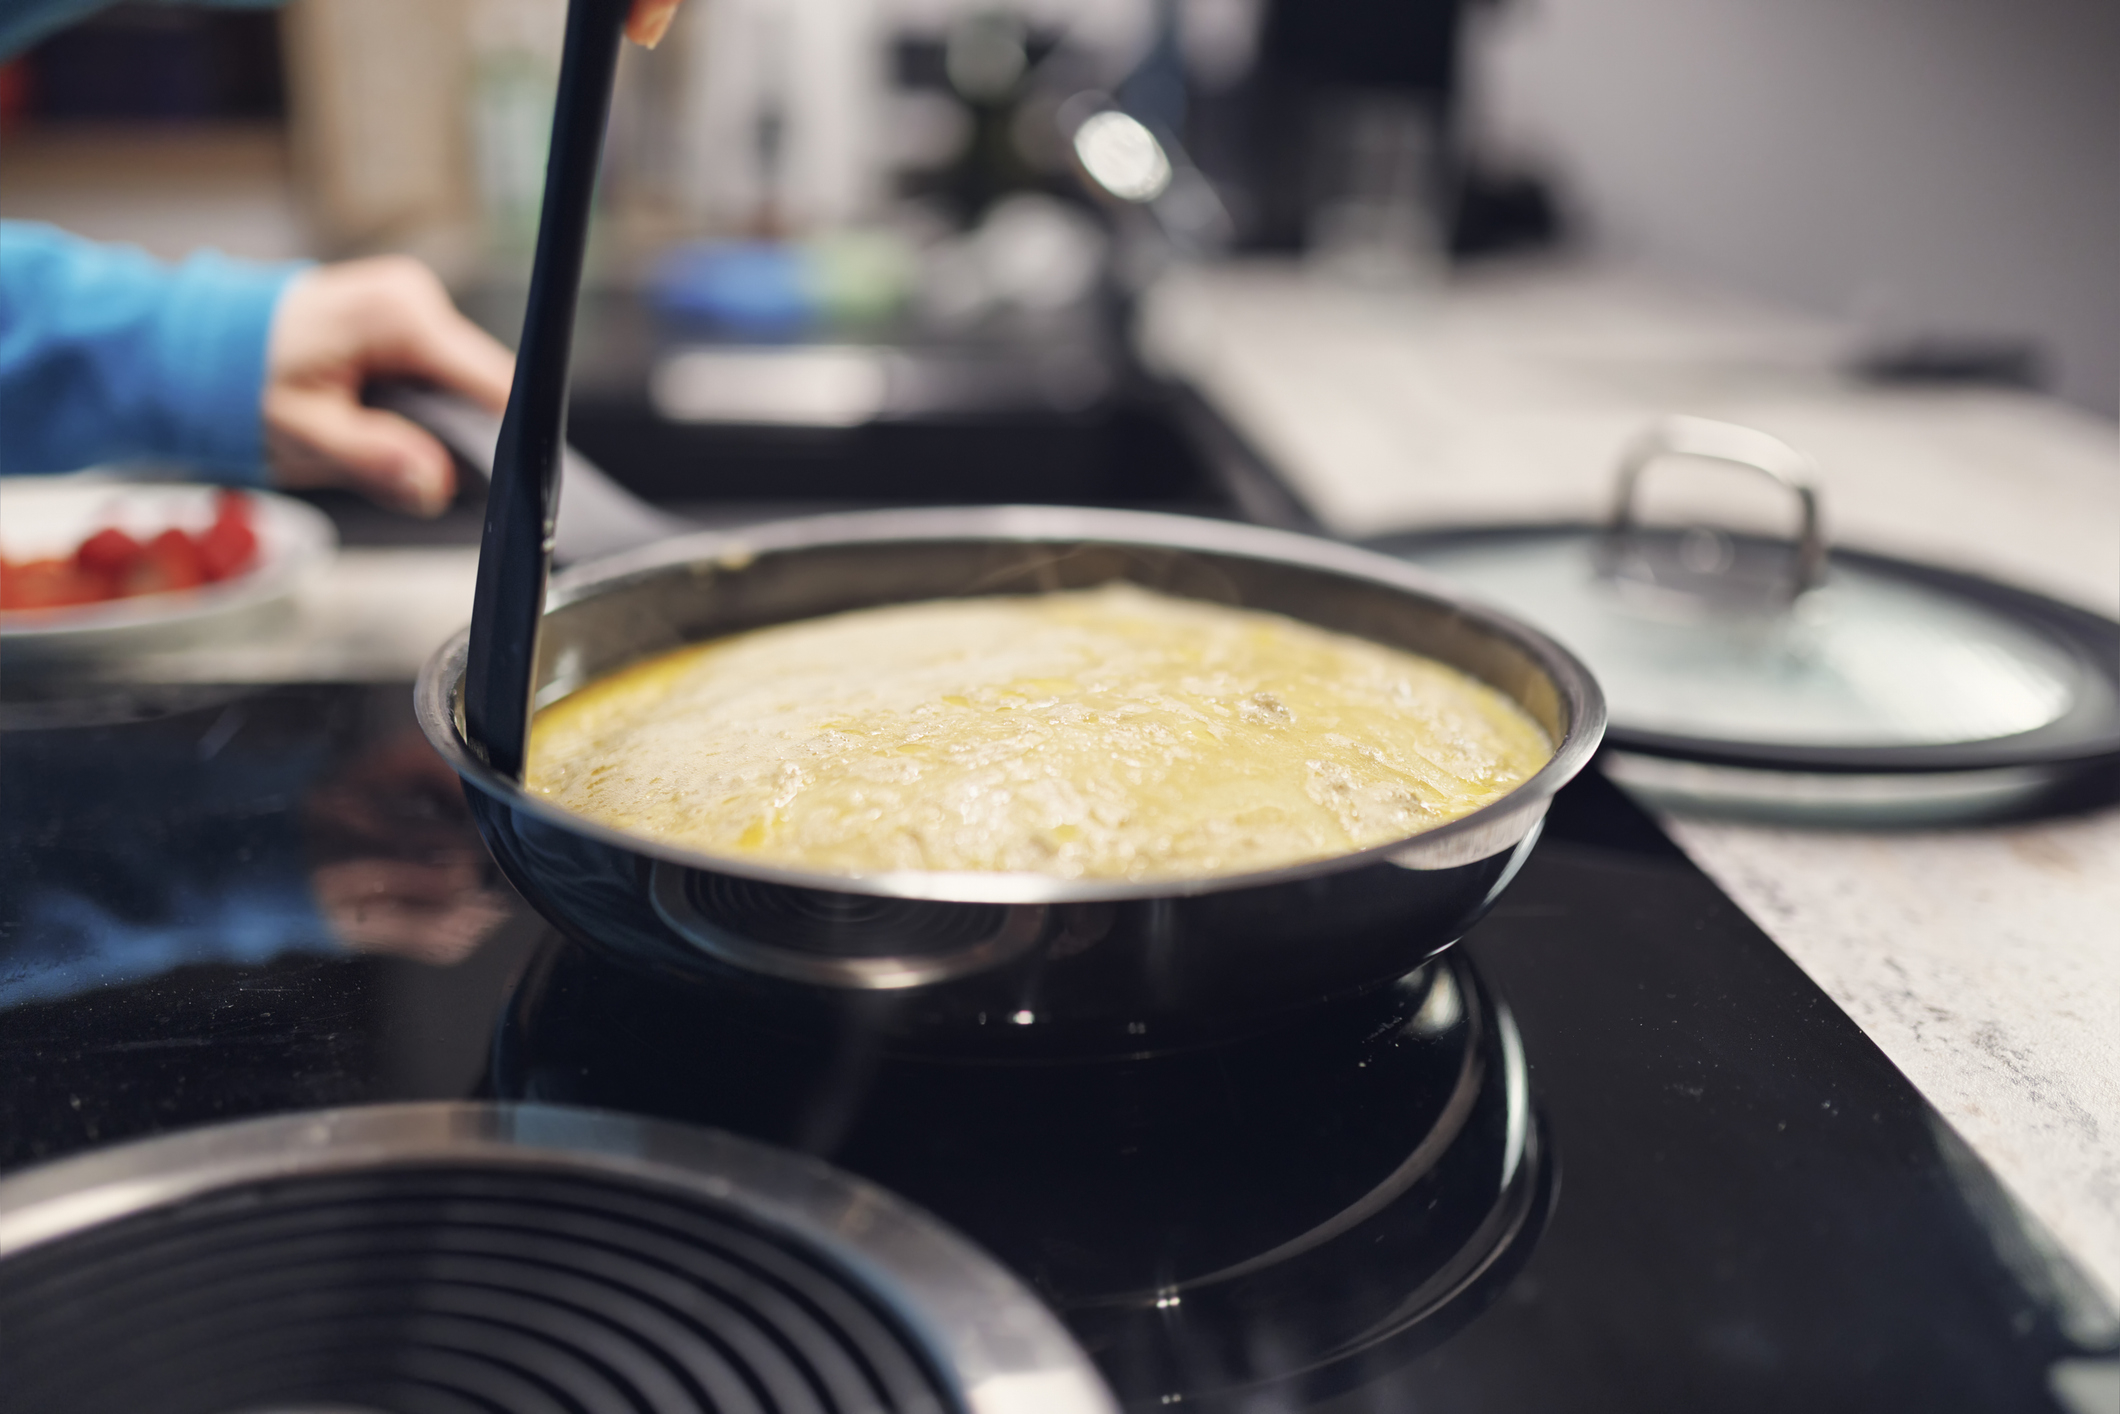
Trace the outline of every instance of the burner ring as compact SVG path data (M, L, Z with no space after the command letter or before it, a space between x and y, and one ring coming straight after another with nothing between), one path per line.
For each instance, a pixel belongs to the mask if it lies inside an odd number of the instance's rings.
M1045 932L1046 905L957 902L846 893L787 886L656 862L651 871L649 893L658 917L682 938L720 962L777 978L852 990L898 990L949 981L1005 964L1033 949Z
M989 1257L896 1198L817 1162L716 1132L598 1112L531 1105L413 1104L311 1112L188 1131L52 1164L0 1182L0 1389L54 1413L314 1408L596 1414L603 1410L863 1414L1114 1414L1099 1378L1053 1316Z

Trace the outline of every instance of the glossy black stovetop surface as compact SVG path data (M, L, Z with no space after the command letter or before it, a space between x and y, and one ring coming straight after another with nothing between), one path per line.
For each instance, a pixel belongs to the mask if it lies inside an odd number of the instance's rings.
M1593 774L1563 793L1539 849L1501 904L1449 958L1394 988L1220 1050L1083 1066L967 1066L886 1054L860 1035L796 1036L549 934L493 876L451 780L412 729L405 687L138 690L4 704L0 736L0 1171L170 1129L301 1107L482 1095L603 1105L722 1125L820 1154L913 1197L997 1251L1059 1307L1131 1404L1256 1410L2069 1409L2049 1392L2054 1363L2110 1346L2111 1326L1969 1153L1874 1046L1617 791Z

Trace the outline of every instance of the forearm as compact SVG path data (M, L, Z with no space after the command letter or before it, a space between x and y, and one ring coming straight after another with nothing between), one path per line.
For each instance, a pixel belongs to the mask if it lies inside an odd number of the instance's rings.
M286 283L301 267L254 265L207 253L169 267L130 247L102 246L35 224L0 222L0 471L58 472L105 461L153 457L182 462L225 480L257 482L264 474L261 401L273 313Z

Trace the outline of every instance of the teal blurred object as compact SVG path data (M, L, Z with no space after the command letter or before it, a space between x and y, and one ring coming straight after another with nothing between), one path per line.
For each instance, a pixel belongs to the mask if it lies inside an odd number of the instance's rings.
M846 232L806 242L724 241L698 243L672 248L657 264L646 287L649 302L660 314L709 322L749 335L789 337L816 326L872 323L888 317L902 305L913 284L915 254L905 242L886 233Z
M690 319L702 319L754 334L791 334L814 322L821 306L806 276L804 255L794 246L763 242L722 242L677 248L666 254L655 267L648 289L649 302L658 312Z

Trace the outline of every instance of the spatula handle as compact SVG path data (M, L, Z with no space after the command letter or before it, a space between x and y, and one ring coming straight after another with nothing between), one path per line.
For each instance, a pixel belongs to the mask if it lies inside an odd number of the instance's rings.
M549 567L559 465L564 442L570 350L595 184L628 0L570 0L536 250L514 379L496 450L477 575L463 705L467 741L496 770L519 779L524 769L538 634Z

